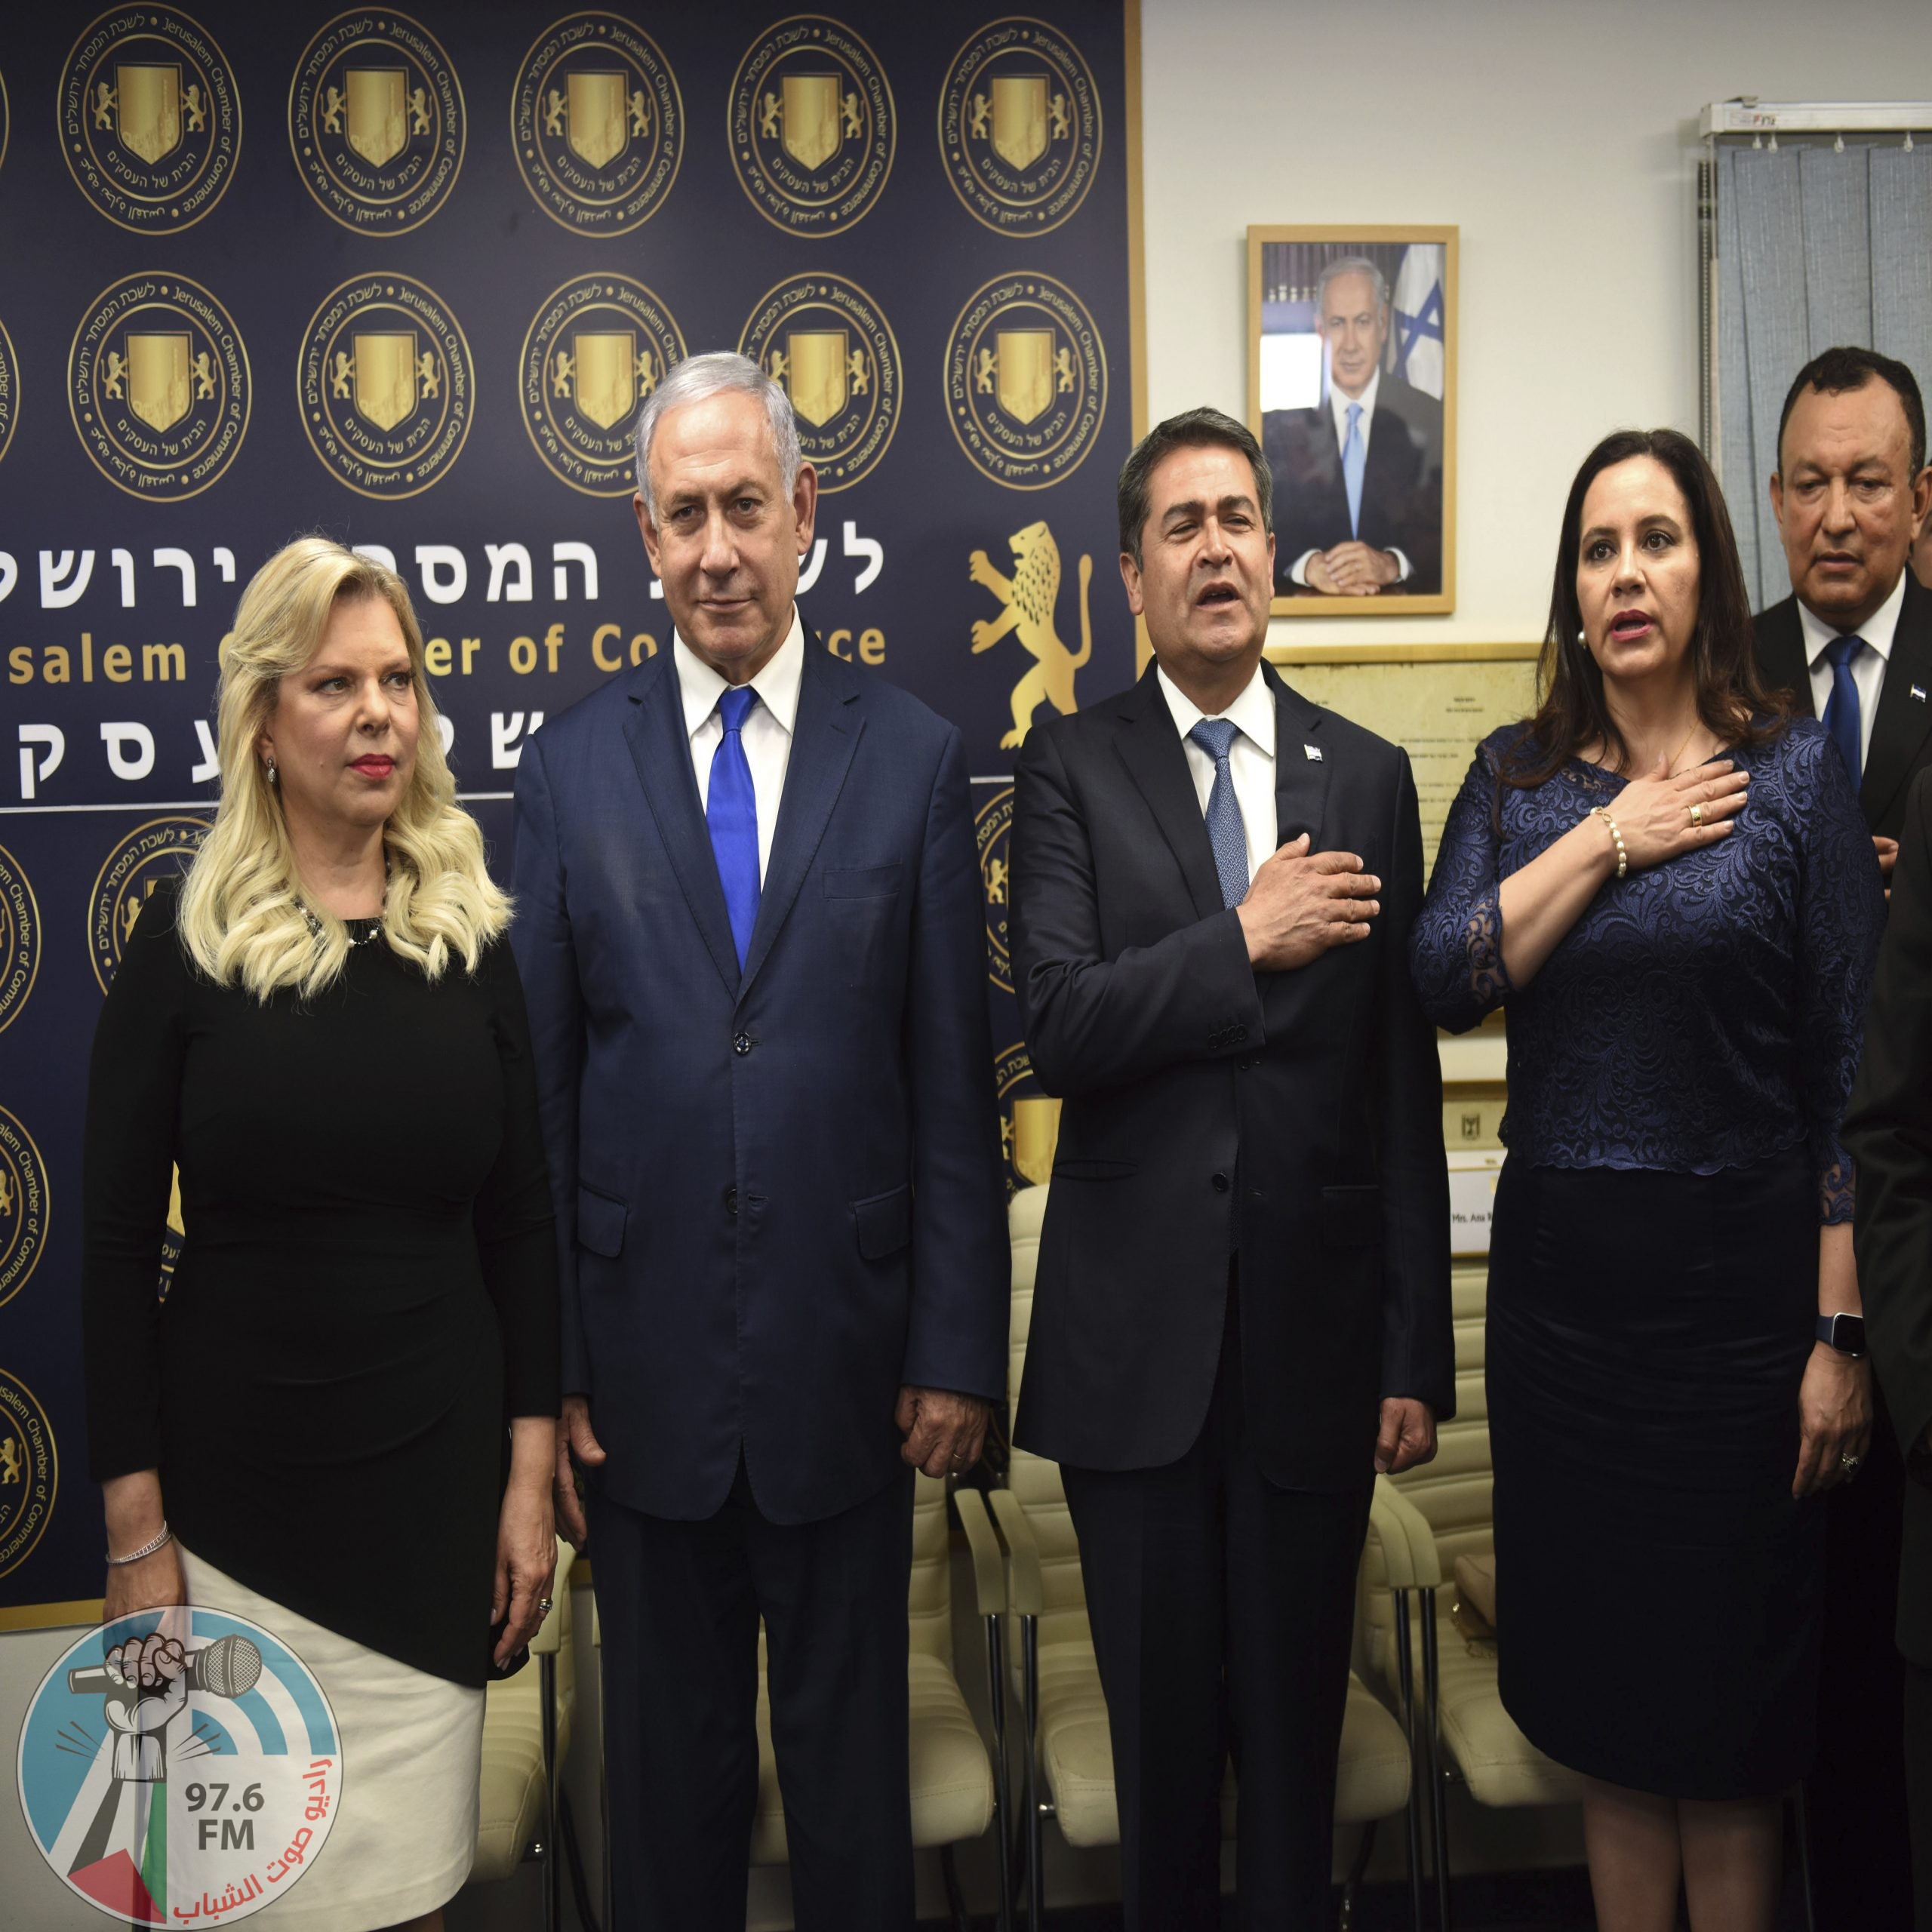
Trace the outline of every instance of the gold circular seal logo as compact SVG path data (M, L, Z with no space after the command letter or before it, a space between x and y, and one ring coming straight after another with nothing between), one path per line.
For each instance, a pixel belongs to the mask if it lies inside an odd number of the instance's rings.
M0 73L0 165L3 165L7 149L11 125L10 112L4 75Z
M211 828L211 820L192 816L166 816L138 825L112 848L98 875L88 901L88 947L95 976L103 994L107 991L146 900L162 882L183 873Z
M45 1250L49 1222L49 1199L44 1164L33 1138L14 1115L0 1106L0 1304L3 1304L25 1285Z
M29 882L17 861L5 848L0 848L0 1032L4 1032L26 1003L36 980L42 943L39 914Z
M297 63L290 93L288 122L291 146L299 172L313 198L331 219L359 234L387 235L408 232L431 219L447 202L460 171L466 145L466 112L460 85L439 43L414 19L388 8L355 9L334 17L315 35Z
M57 1491L57 1461L54 1433L44 1406L21 1380L0 1370L0 1577L17 1567L33 1551L51 1515Z
M120 489L144 500L174 503L195 497L217 481L232 463L246 433L251 406L251 380L246 349L231 318L219 301L201 285L165 271L124 278L97 295L75 334L68 368L68 397L75 431L96 467Z
M57 95L62 149L69 172L87 200L115 225L142 233L176 232L194 225L218 203L232 178L242 140L242 114L234 77L222 50L196 21L172 7L142 5L104 13L81 34L69 55Z
M1014 991L1009 938L1011 833L1014 809L1014 789L1010 785L998 791L975 815L976 841L984 903L989 977L992 984L1010 994Z
M634 489L634 456L629 434L637 409L671 368L688 352L677 325L660 299L645 285L620 275L589 275L567 282L546 298L526 335L519 363L520 402L526 429L545 465L561 481L586 494L628 497Z
M460 454L473 414L473 372L468 343L454 315L433 290L409 278L378 275L353 278L331 291L308 325L298 358L298 391L304 430L323 466L358 494L383 500L416 496L441 479Z
M17 419L19 382L18 360L3 323L0 325L0 457L5 456Z
M1075 45L1048 22L1017 16L992 22L972 36L955 57L942 87L937 128L941 155L954 191L975 218L1000 233L1024 236L1047 233L1067 220L1081 204L1097 173L1103 135L1097 88L1091 70Z
M891 88L871 49L850 28L825 16L799 15L780 21L753 44L740 64L728 102L728 131L733 163L744 190L763 216L789 233L812 238L842 232L869 212L885 188L897 147L897 116Z
M1105 415L1107 398L1107 363L1100 332L1084 303L1066 285L1044 275L1020 274L996 278L977 291L959 315L949 343L945 371L949 420L962 451L982 472L1008 488L1029 491L1048 488L1076 469L1093 447Z
M525 60L512 89L512 134L517 162L527 186L545 213L574 233L597 238L632 231L657 211L670 192L681 160L686 134L681 101L674 76L656 43L629 22L613 14L591 11L566 15L546 29Z
M869 294L856 284L839 276L805 275L782 281L761 297L741 335L738 349L782 385L792 401L803 454L817 468L821 494L849 488L877 467L897 426L903 399L903 369L896 340L882 312Z

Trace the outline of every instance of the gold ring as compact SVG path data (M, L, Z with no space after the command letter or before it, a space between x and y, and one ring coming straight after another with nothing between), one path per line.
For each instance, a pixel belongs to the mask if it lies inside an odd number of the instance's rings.
M1703 822L1703 808L1700 802L1694 801L1689 805L1690 823L1694 829L1701 827Z

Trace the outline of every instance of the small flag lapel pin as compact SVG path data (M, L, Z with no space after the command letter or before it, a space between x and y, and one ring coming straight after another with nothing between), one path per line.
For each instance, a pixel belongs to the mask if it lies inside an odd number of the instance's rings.
M1915 700L1921 703L1926 703L1927 696L1925 688L1916 685L1910 686L1910 695Z
M1314 744L1305 743L1303 749L1307 760L1314 762L1321 762L1324 758L1321 750Z

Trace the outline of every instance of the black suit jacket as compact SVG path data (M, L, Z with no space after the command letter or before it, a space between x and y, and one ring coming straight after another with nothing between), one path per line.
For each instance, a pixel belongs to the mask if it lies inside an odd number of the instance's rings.
M1932 1421L1932 780L1922 773L1913 780L1902 810L1902 846L1894 878L1890 911L1866 1019L1863 1058L1842 1132L1857 1168L1856 1255L1872 1358L1908 1471L1897 1638L1900 1651L1921 1667L1932 1668L1932 1462L1918 1449Z
M1388 594L1435 594L1442 585L1443 424L1441 402L1386 372L1380 377L1364 467L1358 536L1376 549L1401 549L1410 562L1413 575ZM1270 412L1263 417L1263 447L1274 481L1277 596L1315 595L1289 575L1299 558L1310 549L1326 549L1351 537L1346 494L1332 411L1325 400L1314 409Z
M1866 759L1859 797L1863 814L1873 834L1897 838L1905 820L1908 786L1918 772L1932 762L1932 592L1921 586L1907 568L1905 592ZM1769 608L1755 618L1757 662L1761 681L1769 688L1790 691L1798 716L1816 715L1796 598L1793 595Z
M1132 691L1032 731L1017 761L1012 856L1014 956L1025 1038L1041 1085L1064 1100L1015 1439L1031 1451L1080 1467L1157 1467L1186 1453L1204 1422L1219 1363L1231 1254L1238 1247L1247 1436L1269 1478L1287 1487L1342 1490L1364 1480L1384 1395L1420 1397L1446 1418L1454 1399L1439 1060L1407 971L1407 941L1423 891L1417 795L1405 752L1302 698L1266 670L1276 706L1278 838L1310 832L1314 851L1352 850L1384 881L1373 934L1292 972L1256 973L1235 912L1224 909L1209 837L1183 746L1151 666Z

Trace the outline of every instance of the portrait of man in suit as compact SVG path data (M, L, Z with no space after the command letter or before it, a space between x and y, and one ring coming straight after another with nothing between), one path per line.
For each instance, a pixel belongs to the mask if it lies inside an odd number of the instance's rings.
M1863 348L1832 347L1799 371L1785 400L1770 497L1786 556L1792 593L1755 618L1758 667L1767 687L1786 692L1798 715L1821 718L1846 764L1889 885L1897 859L1915 775L1932 764L1932 595L1909 568L1909 555L1932 508L1923 399L1906 365ZM1895 1393L1880 1362L1877 1416L1865 1467L1826 1500L1825 1631L1820 1678L1818 1758L1807 1792L1821 1932L1887 1924L1910 1883L1901 1706L1905 1669L1891 1632L1900 1574L1900 1522L1909 1487L1887 1411ZM1865 1186L1866 1148L1859 1146L1860 1275L1870 1252ZM1888 945L1880 989L1899 984L1896 947ZM1925 909L1913 903L1912 943L1918 944ZM1871 1091L1872 1035L1869 1035L1863 1091Z
M1314 328L1321 349L1321 395L1308 407L1264 411L1261 438L1275 494L1276 541L1273 595L1281 598L1438 595L1443 589L1444 438L1443 402L1386 367L1392 309L1391 292L1381 267L1363 254L1337 254L1324 263L1315 286Z
M1004 1382L1010 1263L993 1084L978 869L961 734L871 671L830 654L796 608L800 558L812 548L817 485L784 391L746 358L717 353L685 361L657 386L638 417L637 521L675 628L670 648L608 682L528 741L516 777L514 943L526 992L561 1252L565 1401L556 1489L559 1523L592 1546L598 1591L615 1922L723 1932L743 1927L757 1786L760 1627L798 1924L903 1932L913 1922L907 1642L913 1469L939 1477L971 1467Z
M1424 889L1417 790L1404 752L1300 696L1262 661L1276 556L1268 470L1247 427L1205 408L1158 425L1130 457L1118 485L1121 569L1130 609L1145 617L1154 660L1132 689L1033 728L1016 764L1010 932L1024 1034L1040 1087L1063 1100L1015 1442L1061 1465L1112 1734L1128 1932L1218 1924L1221 1782L1231 1746L1238 1780L1238 1911L1241 1924L1315 1927L1327 1919L1333 1810L1357 1570L1376 1473L1427 1460L1455 1398L1439 1061L1407 971L1407 937Z

